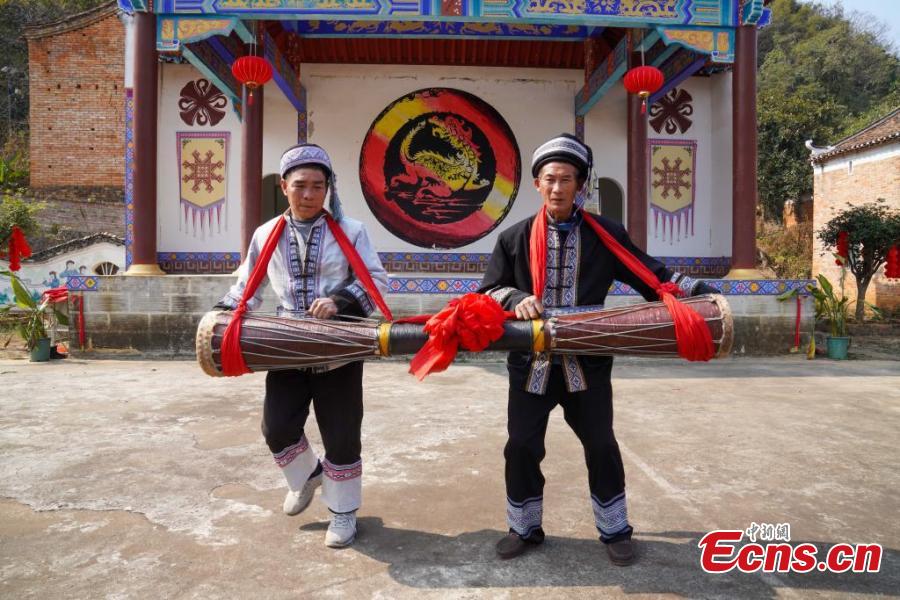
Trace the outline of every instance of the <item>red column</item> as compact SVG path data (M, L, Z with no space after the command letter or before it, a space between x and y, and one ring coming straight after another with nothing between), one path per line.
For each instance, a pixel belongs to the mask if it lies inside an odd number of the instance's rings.
M133 243L132 264L125 275L164 275L157 262L157 134L158 108L158 57L156 47L156 17L153 13L135 12L134 19L135 34L134 63L134 142Z
M732 89L733 133L732 263L728 278L758 278L762 275L755 269L756 255L757 156L756 76L757 64L757 30L752 24L736 28L735 58Z
M254 231L261 223L262 169L262 142L263 120L263 87L254 90L252 101L244 93L242 129L242 206L241 245L242 259L246 257L248 248Z
M636 246L646 251L647 245L647 183L648 179L647 166L647 117L641 114L641 98L634 94L628 94L627 127L627 222L626 227L630 237ZM628 69L641 64L640 53L630 53L628 63Z

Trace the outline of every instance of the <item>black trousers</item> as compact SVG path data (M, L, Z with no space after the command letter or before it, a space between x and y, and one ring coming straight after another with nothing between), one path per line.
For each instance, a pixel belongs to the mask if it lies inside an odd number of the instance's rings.
M268 371L266 379L266 388L262 424L262 433L271 452L276 454L299 441L303 434L311 403L314 408L319 429L325 449L325 459L336 465L347 465L360 461L361 443L361 426L363 414L362 391L363 361L357 361L321 374L298 370Z
M506 487L509 505L515 507L542 497L545 479L539 466L545 455L545 437L550 412L558 405L562 405L565 420L581 442L588 471L588 478L598 530L604 520L611 523L621 519L607 519L610 510L625 510L624 494L625 486L623 463L613 429L612 390L610 376L612 364L610 360L606 373L593 377L589 389L582 392L567 392L562 367L558 365L552 365L546 395L537 395L512 386L509 391L508 410L508 441L504 450ZM600 532L606 542L630 537L632 531L625 518L625 530L616 525L613 531Z

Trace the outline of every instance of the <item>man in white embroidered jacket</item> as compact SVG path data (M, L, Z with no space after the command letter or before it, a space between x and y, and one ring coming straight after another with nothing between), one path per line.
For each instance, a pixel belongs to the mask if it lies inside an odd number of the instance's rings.
M216 306L223 309L236 309L266 240L281 218L287 221L266 269L267 278L279 300L279 314L301 318L310 316L321 319L370 316L375 307L372 298L351 270L350 261L332 233L323 204L330 190L330 214L352 244L382 294L387 290L387 275L362 223L342 215L332 163L324 149L312 144L303 144L287 149L280 161L281 186L289 202L289 210L259 227L254 233L246 259L238 270L238 281ZM356 512L361 502L362 360L326 367L272 371L267 372L262 429L267 444L289 485L282 510L289 515L299 514L309 506L316 488L322 486L322 498L332 515L324 543L331 548L350 545L356 536ZM312 403L325 449L324 458L318 458L303 431ZM246 303L251 312L262 304L260 290Z

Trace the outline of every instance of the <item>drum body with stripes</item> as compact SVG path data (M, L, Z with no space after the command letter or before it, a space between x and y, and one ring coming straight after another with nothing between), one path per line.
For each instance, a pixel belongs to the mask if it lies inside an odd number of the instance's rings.
M244 316L241 326L240 347L247 367L253 372L293 368L320 366L351 360L374 357L378 352L377 322L371 321L356 322L305 318L301 319L248 312ZM229 311L214 311L206 314L199 324L196 338L198 363L208 375L221 376L221 349L224 332L234 315Z
M677 357L678 353L674 323L665 304L661 302L649 302L599 310L563 313L551 317L545 326L549 340L548 349L554 353L582 355L615 355ZM714 348L713 358L724 357L730 353L733 339L733 321L730 308L722 295L700 295L680 301L695 310L703 318L710 333Z
M312 367L377 357L417 353L428 339L422 324L402 323L379 323L373 320L345 321L275 316L250 312L245 314L241 328L240 345L246 366L253 372L282 369ZM667 308L662 302L652 302L607 309L579 308L569 312L551 312L549 318L530 321L506 321L502 337L488 346L488 351L525 351L583 355L618 355L672 357L678 356L675 328ZM683 300L702 316L710 332L714 347L714 359L730 353L733 337L732 313L721 295L704 295ZM196 339L198 360L205 373L221 377L221 349L224 332L232 318L232 312L215 311L206 314L199 324Z

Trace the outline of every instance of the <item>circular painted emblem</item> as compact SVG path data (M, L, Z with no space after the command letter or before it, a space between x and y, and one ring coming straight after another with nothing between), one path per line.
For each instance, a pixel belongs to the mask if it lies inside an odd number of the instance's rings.
M469 93L449 88L428 88L411 93L393 102L375 120L364 139L360 160L360 178L365 199L379 222L399 238L421 247L455 248L474 242L494 229L508 213L515 199L520 179L521 165L518 146L511 130L500 114L484 101Z

